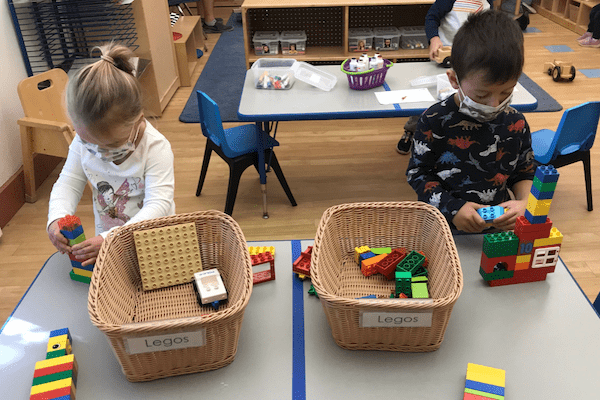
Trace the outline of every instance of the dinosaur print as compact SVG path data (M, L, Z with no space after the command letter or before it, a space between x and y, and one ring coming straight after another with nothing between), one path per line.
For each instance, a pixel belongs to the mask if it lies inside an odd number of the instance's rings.
M454 165L459 162L460 162L460 159L453 153L449 151L445 151L447 152L442 153L438 160L438 163L443 164L450 164Z
M492 202L497 192L497 189L486 189L486 190L479 192L481 191L471 190L470 190L465 193L476 193L482 203L488 203Z
M496 186L503 185L506 181L508 179L509 175L501 174L502 173L497 173L495 176L490 179L486 179L486 181L491 182Z
M425 117L432 118L438 115L438 114L436 111L435 113L429 115L425 115L427 116Z
M449 178L453 175L461 172L461 170L457 168L453 168L449 170L443 170L437 173L437 174L441 179L445 180Z
M422 132L422 133L425 137L428 142L432 142L433 140L432 133L433 135L432 130L429 130L427 131Z
M428 192L432 191L435 187L439 186L440 183L436 181L429 181L431 182L427 182L424 188L424 192Z
M504 148L499 148L496 154L496 161L500 161L504 155L508 154L508 152L504 152L503 149Z
M469 161L466 161L467 164L470 164L476 167L479 171L485 172L487 171L480 166L481 163L473 157L471 153L469 153Z
M525 127L525 120L521 119L513 123L508 126L508 130L511 132L522 132Z
M501 126L501 124L497 124L489 123L488 125L490 128L491 133L495 133L495 129L500 126Z
M430 204L437 208L439 207L441 199L441 193L435 193L430 197L429 201L429 205Z
M489 156L492 153L497 151L497 144L498 144L500 140L500 136L498 135L494 135L495 140L494 144L490 145L487 150L484 151L479 153L480 156L485 157Z
M470 136L460 136L462 137L450 138L447 141L449 145L457 147L464 150L469 148L472 144L478 143L478 142L470 140Z
M445 124L445 123L449 121L452 117L454 113L454 111L452 111L447 114L443 116L440 119L442 128Z
M460 127L464 130L469 130L478 129L482 127L482 126L483 125L472 122L463 120L454 125L449 126L449 128Z
M420 156L430 151L430 150L425 143L420 141L414 140L413 151L415 154Z

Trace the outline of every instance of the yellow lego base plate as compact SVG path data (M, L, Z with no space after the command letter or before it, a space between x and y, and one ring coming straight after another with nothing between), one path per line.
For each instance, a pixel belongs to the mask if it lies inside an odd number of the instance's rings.
M202 266L197 235L194 222L185 224L176 225L134 232L134 237L143 289L150 290L176 285L193 281L195 273L202 270Z

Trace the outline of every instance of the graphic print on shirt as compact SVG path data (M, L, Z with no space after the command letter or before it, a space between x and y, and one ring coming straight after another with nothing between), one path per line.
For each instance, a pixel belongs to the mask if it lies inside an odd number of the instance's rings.
M131 219L125 212L126 206L130 198L129 194L133 191L140 189L143 184L140 178L129 178L124 180L119 189L115 191L113 186L106 181L102 181L97 184L98 191L96 204L98 205L98 214L100 218L100 228L103 232L117 226L121 226Z
M483 2L479 0L457 0L454 4L452 11L457 12L464 12L473 13L478 12L483 10Z

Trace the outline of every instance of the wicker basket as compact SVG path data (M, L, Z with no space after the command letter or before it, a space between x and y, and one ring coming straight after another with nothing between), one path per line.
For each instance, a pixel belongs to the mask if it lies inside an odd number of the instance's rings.
M103 243L93 273L88 301L88 309L92 323L106 334L128 381L147 381L170 376L213 370L227 365L234 360L244 312L252 291L252 268L245 238L238 224L230 216L218 211L206 211L160 218L124 226L112 232ZM218 268L228 292L228 301L215 310L209 306L199 306L192 282L185 284L144 292L142 288L133 234L134 231L195 222L204 269ZM182 332L203 332L204 345L173 350L159 351L130 354L127 343L130 339L167 335Z
M359 90L365 90L374 88L383 85L388 70L393 64L391 60L384 59L384 68L375 69L373 68L366 71L356 72L350 70L349 65L351 60L347 59L341 64L341 69L347 76L350 89Z
M419 202L386 202L345 204L329 208L323 215L316 235L311 262L311 279L320 299L335 340L340 347L356 350L382 350L408 352L425 352L437 350L442 343L453 306L462 291L463 277L459 259L450 229L443 215L433 206ZM401 299L381 299L367 300L356 298L370 295L389 296L394 287L394 281L387 281L381 274L365 278L353 258L354 248L364 245L374 247L405 247L410 250L423 250L429 259L429 292L432 300L417 301ZM361 327L361 319L365 313L431 313L431 327Z

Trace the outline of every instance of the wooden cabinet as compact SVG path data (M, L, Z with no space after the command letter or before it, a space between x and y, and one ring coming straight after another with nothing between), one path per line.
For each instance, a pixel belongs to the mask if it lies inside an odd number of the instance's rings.
M176 55L178 66L180 82L181 86L192 86L191 77L198 63L197 49L207 50L205 46L201 21L200 16L181 16L172 28L172 33L182 35L174 41Z
M340 62L359 53L348 51L348 28L394 26L398 27L413 26L424 26L425 16L434 0L316 0L245 0L242 6L242 15L244 34L246 63L247 67L260 58L265 57L288 57L303 61L331 61ZM283 55L259 56L254 53L253 36L256 31L286 31L302 30L307 34L306 53L302 55L297 54L288 56ZM428 49L400 49L396 51L380 52L384 58L397 59L428 58ZM370 54L376 53L373 49Z
M575 0L538 0L534 5L539 14L577 33L582 34L587 30L590 12L593 7L600 3L600 0L579 1Z

